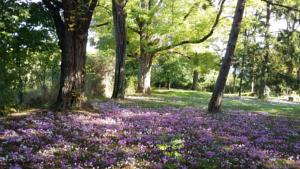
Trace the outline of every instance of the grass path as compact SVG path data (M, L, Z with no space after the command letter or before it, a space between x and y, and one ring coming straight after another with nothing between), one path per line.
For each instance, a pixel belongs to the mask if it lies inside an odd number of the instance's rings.
M157 108L165 106L184 107L195 107L199 108L206 109L210 98L211 93L194 91L180 90L176 90L154 90L151 95L137 95L139 94L130 95L123 101L119 101L117 102L125 106L133 106L149 108ZM236 96L230 95L225 95L223 106L223 111L239 111L262 112L266 112L271 115L278 116L282 116L294 118L300 118L300 103L289 104L288 102L281 103L279 102L258 100L253 97L244 97L240 98Z

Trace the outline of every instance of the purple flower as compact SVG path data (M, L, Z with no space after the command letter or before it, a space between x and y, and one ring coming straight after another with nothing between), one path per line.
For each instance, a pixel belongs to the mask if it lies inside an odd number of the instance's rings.
M11 166L10 165L9 169L22 169L22 168L19 164L15 164Z
M124 139L121 140L120 141L119 139L118 144L122 146L126 145L126 140Z
M208 158L212 158L216 153L211 151L207 151L206 154L206 155Z

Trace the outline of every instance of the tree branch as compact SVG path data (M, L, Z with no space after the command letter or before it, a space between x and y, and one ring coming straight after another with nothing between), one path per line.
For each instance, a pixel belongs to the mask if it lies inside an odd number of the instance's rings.
M183 18L183 22L184 21L188 18L195 8L199 6L201 4L199 2L195 2L192 6L187 13Z
M93 14L94 11L97 5L98 1L99 0L92 0L89 6L88 10L86 14L86 19L83 25L83 29L85 32L88 28L89 29L91 21Z
M138 34L141 34L141 31L137 29L130 26L126 26L134 32Z
M63 9L63 5L62 2L60 2L56 0L52 0L52 3L57 7L55 8Z
M261 0L264 2L269 4L273 6L276 6L284 8L290 10L288 11L293 11L300 12L300 9L299 9L295 7L285 5L273 2L272 2L268 0Z
M104 22L104 23L93 25L91 26L94 27L100 27L105 26L110 24L110 22Z
M224 4L226 0L222 0L220 6L220 8L217 15L213 25L212 26L210 32L206 35L200 39L192 40L186 40L173 44L156 48L157 49L148 50L148 52L155 53L162 51L171 49L176 47L179 46L186 44L197 44L202 43L208 39L214 32L214 31L218 24L222 13L223 11Z
M59 44L62 49L62 47L63 40L64 34L65 24L62 19L60 13L60 11L62 8L63 7L61 2L48 0L42 0L43 3L46 7L51 13L54 23L56 30L57 35L59 40Z
M98 1L99 0L92 0L92 1L89 6L89 11L88 11L90 16L92 16L94 10L97 5Z
M150 20L149 18L148 24L152 23L152 20L154 16L159 9L159 8L161 5L163 1L164 0L158 0L156 6L155 4L152 8L151 6L151 10L149 6L149 14Z

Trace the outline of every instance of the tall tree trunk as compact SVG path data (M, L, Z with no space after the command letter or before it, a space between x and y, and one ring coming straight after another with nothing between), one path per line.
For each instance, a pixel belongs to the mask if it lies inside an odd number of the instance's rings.
M212 113L214 113L219 112L221 104L222 104L222 100L227 79L231 64L233 54L234 54L235 49L238 37L240 31L240 27L242 20L245 7L246 0L238 0L236 7L234 18L230 33L226 51L221 67L217 81L215 85L213 93L210 101L208 107L208 111Z
M75 107L81 107L81 98L84 94L85 63L86 61L86 49L88 33L81 33L77 31L71 31L65 28L63 43L62 53L61 72L59 91L56 104L58 108L68 109Z
M245 57L248 53L247 48L247 39L248 41L247 34L247 30L245 30L244 35L244 39L245 37L244 42L244 51L242 55L242 60L241 71L240 80L239 93L239 97L243 96L242 95L242 88L244 76L245 66Z
M125 14L124 9L125 2L121 2L116 0L112 0L112 8L114 24L115 49L115 69L114 86L113 91L112 98L124 98L125 94L125 70L126 50L126 43L127 39L126 26L126 18Z
M18 78L17 85L17 105L22 105L24 101L24 82L22 77L23 75L22 62L24 62L25 61L21 59L24 59L24 55L23 57L22 53L18 47L16 50L16 60L15 65L16 63L17 77Z
M194 70L193 73L193 82L191 90L192 89L193 90L197 90L198 86L199 72L196 70Z
M242 64L240 77L239 92L239 97L241 97L242 93L242 88L244 76L244 66L245 58L245 54L243 54L242 57Z
M233 76L234 80L233 78L233 93L237 92L236 91L236 67L234 67Z
M168 90L172 89L171 88L171 84L172 85L170 78L168 81Z
M255 65L257 64L256 61L255 55L251 52L251 74L250 72L251 76L251 95L255 96L253 95L255 95L255 90L256 76L256 72L255 68L256 69ZM255 44L256 42L256 31L257 29L255 25L252 32L252 36L253 38ZM256 15L258 14L255 14L255 17L257 17Z
M42 92L43 100L46 100L47 98L48 91L46 90L48 90L46 82L46 77L47 79L46 74L46 69L43 69L42 80L42 86L41 84Z
M267 83L268 75L269 65L268 67L269 61L269 45L270 47L269 40L269 30L270 24L271 10L271 6L268 2L267 5L267 9L266 22L265 43L265 52L264 59L262 67L261 75L260 79L260 83L258 97L259 99L263 99L267 96L265 96L265 91Z
M88 32L90 25L93 12L97 4L98 0L84 1L76 1L64 0L60 1L42 0L44 4L48 9L51 12L54 23L59 41L59 45L62 52L61 55L61 74L60 80L59 91L56 103L57 108L67 109L75 107L81 107L81 99L84 94L84 79L85 73L86 51Z
M293 77L293 73L294 67L292 59L289 61L288 60L287 67L288 65L287 71L287 75L291 77Z
M294 54L293 45L291 43L291 38L293 34L293 33L295 30L295 24L293 24L291 32L289 31L290 27L289 25L291 24L287 23L288 27L287 25L287 47L288 45L287 50L287 54L289 58L288 57L287 64L288 68L287 71L287 75L291 77L293 76L294 65L293 62L293 52Z
M297 71L297 83L299 87L300 84L300 66Z
M154 55L150 53L142 53L142 54L138 61L139 61L139 68L138 81L138 85L137 92L140 93L145 93L150 94L151 90L151 76L152 60Z
M255 87L254 76L252 76L251 85L251 93L254 93L255 91Z
M51 70L51 88L54 88L56 84L55 83L55 79L54 81L55 77L54 65L52 65Z
M255 71L254 62L255 60L253 55L252 58L253 56L252 61L252 66L251 70L252 68L251 73L251 93L252 95L255 91Z
M24 101L24 91L23 93L24 89L24 84L22 79L20 76L18 83L18 100L17 104L20 105L22 105Z
M149 40L149 36L146 30L145 29L148 25L149 24L143 21L145 20L139 20L138 23L139 29L138 34L139 32L139 40L140 40L139 44L140 52L140 56L136 59L138 59L139 66L138 79L138 84L136 92L139 93L144 93L150 94L151 80L151 76L152 60L155 54L153 53L146 52L147 45ZM141 0L140 3L140 7L144 10L150 10L152 6L152 1Z

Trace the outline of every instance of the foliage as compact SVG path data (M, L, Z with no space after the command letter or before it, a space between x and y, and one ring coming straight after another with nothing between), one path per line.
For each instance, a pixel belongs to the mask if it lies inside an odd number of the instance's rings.
M168 56L162 56L157 58L156 63L153 67L153 71L152 82L153 83L157 86L161 86L168 87L169 83L172 87L179 88L188 88L191 82L192 73L188 65L187 58L183 58L182 56L169 54Z
M289 94L293 91L297 91L299 84L297 77L298 66L297 65L299 50L295 46L300 42L298 37L299 37L295 27L300 24L296 22L297 18L294 11L290 11L285 8L277 6L272 6L272 16L274 20L271 23L271 31L267 33L265 27L265 14L266 3L258 3L255 1L248 3L249 6L246 12L245 20L243 24L243 36L240 36L238 47L235 56L234 68L235 68L239 79L243 76L244 81L242 85L243 92L250 92L252 83L255 84L254 92L256 92L260 86L261 71L264 64L263 59L266 53L264 45L265 41L266 41L265 34L269 33L269 37L268 40L271 46L268 67L268 71L267 85L270 89L272 94L276 96ZM296 1L286 1L284 2L290 5L295 5ZM242 58L245 55L245 63L244 68L242 68ZM242 69L245 74L241 75Z
M215 70L210 70L207 74L203 74L205 75L200 79L199 88L200 90L205 91L209 91L209 92L213 91L214 85L216 80L218 76L218 72Z
M201 74L206 74L210 71L213 70L217 70L219 69L220 61L220 55L219 57L216 53L210 52L205 52L203 53L196 53L190 57L191 64L194 70L198 70Z
M110 89L111 88L112 88L111 76L113 75L114 65L114 60L112 56L113 51L109 50L106 50L108 51L91 54L88 56L86 66L86 81L85 92L86 96L90 99L97 98L110 97L110 92L107 91L106 88Z
M9 107L18 104L22 104L24 101L24 94L28 86L32 89L45 81L50 68L57 69L58 66L57 55L54 54L57 52L56 39L52 38L54 33L51 20L48 15L43 9L40 4L22 2L15 0L7 1L9 0L0 1L0 8L3 13L0 18L0 26L1 30L0 35L0 56L0 70L0 111L2 112L5 107Z
M132 94L136 92L137 86L137 77L136 79L138 72L138 66L137 59L132 57L128 57L126 61L126 93L128 94Z

